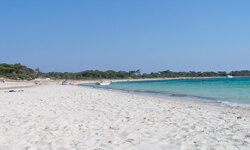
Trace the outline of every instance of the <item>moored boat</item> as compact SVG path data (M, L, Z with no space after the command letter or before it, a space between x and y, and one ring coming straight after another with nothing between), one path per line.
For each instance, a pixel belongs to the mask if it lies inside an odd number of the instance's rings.
M95 83L97 84L95 85L110 85L111 82L107 81L100 81Z

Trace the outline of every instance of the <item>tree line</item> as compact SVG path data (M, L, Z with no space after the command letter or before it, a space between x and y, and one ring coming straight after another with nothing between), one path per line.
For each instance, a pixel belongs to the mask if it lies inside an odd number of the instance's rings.
M13 64L9 64L4 63L0 64L0 77L2 77L12 79L16 79L14 80L21 79L21 80L28 79L34 79L36 76L35 71L32 69L20 64L21 63Z
M39 68L37 68L34 70L18 63L16 64L8 64L4 63L0 64L0 77L2 77L16 80L20 79L21 80L31 80L37 78L41 78L64 79L82 80L97 79L126 79L153 78L168 78L191 77L225 77L229 74L235 76L250 76L250 70L234 71L228 73L224 71L215 72L211 71L207 72L197 72L193 71L185 72L174 72L169 70L156 72L146 73L141 73L139 69L138 70L126 71L119 71L109 70L105 71L93 70L88 70L80 72L73 73L67 72L51 72L45 73L41 72Z

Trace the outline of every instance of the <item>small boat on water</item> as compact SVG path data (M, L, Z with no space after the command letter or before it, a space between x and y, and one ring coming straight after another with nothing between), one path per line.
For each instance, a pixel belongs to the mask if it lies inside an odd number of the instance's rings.
M227 78L233 78L233 76L231 75L227 75Z
M111 82L107 81L100 81L95 83L97 84L95 85L110 85Z

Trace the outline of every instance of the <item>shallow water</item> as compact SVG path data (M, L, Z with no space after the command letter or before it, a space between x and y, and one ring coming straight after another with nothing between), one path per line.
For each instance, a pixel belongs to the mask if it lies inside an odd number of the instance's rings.
M105 86L98 86L93 83L89 84L82 84L83 86L87 86L120 90L136 92L145 93L153 93L155 94L169 96L182 98L190 97L194 99L192 100L203 102L201 101L210 102L219 102L223 105L227 105L235 107L239 107L250 108L250 77L242 77L238 78L220 78L198 79L186 79L164 80L137 81L121 82L114 82L109 85Z

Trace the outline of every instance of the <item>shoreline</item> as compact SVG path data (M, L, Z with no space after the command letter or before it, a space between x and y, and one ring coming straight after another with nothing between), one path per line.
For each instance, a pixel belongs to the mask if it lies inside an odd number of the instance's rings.
M19 80L21 81L13 80L6 79L6 83L4 83L0 82L0 86L1 86L7 83L12 83L17 84L15 83L24 84L29 83L33 84L35 81L36 80L40 80L44 82L44 83L48 83L48 84L52 83L52 84L56 82L60 84L64 81L66 80L70 82L72 82L72 84L90 83L94 83L101 80L117 82L134 81L143 81L160 80L168 80L185 79L202 79L219 78L227 78L226 76L224 77L219 76L217 77L185 77L167 78L151 78L129 79L100 79L88 80L84 80L76 79L78 80L66 79L58 79L54 80L54 79L49 80L43 79L34 79L29 81L25 80ZM236 76L233 78L249 77L250 77L250 76Z
M249 111L250 111L250 104L248 103L242 103L232 102L224 100L217 99L213 98L196 96L188 95L182 95L177 94L165 93L149 91L138 91L134 90L118 89L108 87L104 86L85 85L83 84L94 83L92 82L86 82L88 83L84 83L74 84L77 86L89 87L98 89L118 91L124 93L129 93L139 95L144 95L152 97L165 99L173 101L178 101L186 103L192 103L204 105L215 106L219 107L224 108L224 107L232 109L243 109ZM138 81L149 81L147 80L135 80ZM116 81L119 82L127 82L125 81ZM208 79L210 78L205 78Z
M110 91L115 91L123 93L134 94L140 96L145 96L155 98L163 99L169 101L186 103L193 104L197 104L201 105L210 106L221 108L225 108L243 110L250 111L250 105L248 104L244 107L245 104L241 103L234 103L225 101L221 101L217 100L216 101L204 98L202 98L191 96L175 96L167 95L160 93L153 93L137 91L132 91L117 89L108 88L98 87L94 87L86 85L87 86L81 86L81 84L78 84L74 86L77 86L90 88L103 90ZM227 104L228 103L230 104ZM242 105L244 106L241 106Z
M27 148L40 149L123 149L225 149L249 149L250 145L250 111L226 108L221 109L217 107L173 101L169 100L130 93L124 93L119 91L98 89L87 87L81 87L70 85L59 85L55 83L51 84L25 88L22 92L16 92L10 93L0 89L0 149L23 149Z
M76 84L87 83L94 83L101 80L116 82L120 82L133 81L146 81L161 80L169 80L184 79L202 79L217 78L228 78L226 77L181 77L177 78L147 78L141 79L143 78L139 79L103 79L87 80L77 80L81 82L82 83L78 83ZM235 78L237 78L236 76Z

